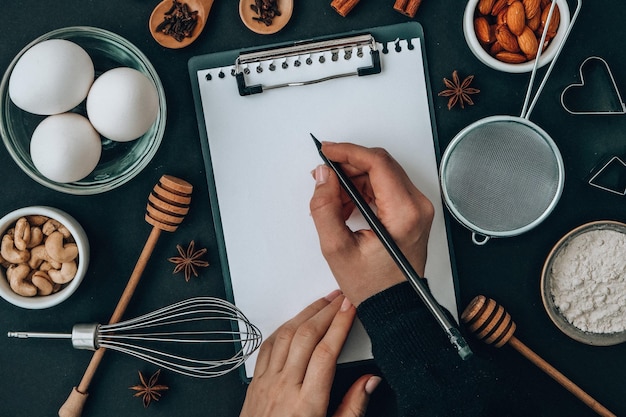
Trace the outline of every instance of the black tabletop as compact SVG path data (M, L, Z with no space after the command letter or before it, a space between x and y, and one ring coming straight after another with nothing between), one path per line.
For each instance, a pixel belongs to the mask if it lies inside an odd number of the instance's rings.
M190 213L176 233L162 233L125 317L132 317L181 299L198 295L225 296L187 67L190 57L213 52L310 38L410 20L392 9L393 0L362 0L345 19L330 8L330 1L296 1L292 19L283 30L273 35L257 35L240 22L237 1L215 1L204 32L194 44L182 50L167 50L155 43L148 31L147 20L157 1L135 0L59 0L52 2L27 0L3 6L0 72L5 70L15 55L34 38L57 28L82 25L103 28L123 36L143 51L154 65L164 85L169 110L164 140L150 164L129 183L100 195L76 196L53 191L34 182L17 167L4 147L0 148L1 214L29 205L50 205L69 212L84 226L91 244L91 261L87 277L73 296L61 305L43 310L25 310L0 301L0 334L13 330L68 331L77 322L107 322L152 228L143 219L149 192L162 175L170 173L195 185ZM538 227L519 236L492 240L484 247L472 244L470 232L454 220L449 222L458 276L461 308L477 294L489 295L506 307L519 327L515 335L617 415L626 415L623 376L626 371L626 346L592 347L569 339L550 322L541 302L539 283L542 264L553 245L570 229L595 219L625 220L624 197L589 186L589 175L603 158L626 155L626 116L570 115L561 106L559 99L562 89L579 80L578 69L584 59L593 55L603 57L612 68L618 88L626 90L626 56L621 45L626 6L621 0L586 1L578 22L530 119L545 129L559 146L565 163L566 181L562 196L554 212ZM495 71L477 60L467 46L462 33L462 18L466 2L424 0L415 20L423 25L431 85L435 94L444 88L442 79L457 69L461 76L475 75L474 86L482 90L471 107L447 110L445 98L434 97L436 125L442 150L463 127L484 117L498 114L519 115L529 76ZM134 415L237 416L247 389L236 372L216 379L198 380L163 371L159 380L171 388L145 411L129 387L139 383L137 371L151 375L157 367L115 352L107 352L90 388L84 416ZM0 415L10 417L54 416L85 370L92 353L73 349L68 341L21 341L1 336L0 341ZM544 416L590 416L594 413L508 346L498 350L476 344L476 349L491 350L503 368L518 374ZM198 248L207 247L210 266L187 283L181 275L174 275L168 257L176 255L176 244L186 245L194 239ZM351 383L362 372L377 372L374 364L365 364L340 368L333 391L334 403ZM393 393L384 383L374 396L367 416L395 416Z

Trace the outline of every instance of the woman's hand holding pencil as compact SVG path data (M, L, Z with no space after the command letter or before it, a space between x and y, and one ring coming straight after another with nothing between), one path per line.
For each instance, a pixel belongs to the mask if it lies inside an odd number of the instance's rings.
M319 165L313 173L316 185L310 204L311 213L320 238L321 250L342 290L351 302L356 306L369 297L402 281L405 277L374 232L370 230L351 231L345 223L356 206L342 189L336 174L327 165ZM339 164L368 203L375 205L378 218L398 245L418 274L423 276L427 252L427 244L434 211L432 204L412 183L402 168L385 150L378 148L368 148L346 143L325 143L321 149L327 158Z

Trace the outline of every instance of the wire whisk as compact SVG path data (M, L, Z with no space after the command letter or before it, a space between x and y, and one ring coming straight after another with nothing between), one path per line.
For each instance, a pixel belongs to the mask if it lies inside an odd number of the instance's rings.
M77 324L72 327L72 334L31 332L8 332L8 338L40 338L71 339L74 348L93 350L104 348L121 352L141 359L166 369L188 376L200 378L209 378L221 376L239 367L261 344L262 336L258 327L251 323L239 309L227 301L212 297L195 297L162 308L135 318L113 324ZM232 354L233 343L236 353Z

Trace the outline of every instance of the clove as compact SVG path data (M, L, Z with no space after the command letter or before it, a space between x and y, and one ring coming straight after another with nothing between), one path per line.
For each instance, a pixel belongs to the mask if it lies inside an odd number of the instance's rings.
M281 15L277 4L277 0L255 0L253 4L250 5L251 10L260 16L256 17L253 17L253 20L263 23L267 26L271 26L274 17Z
M188 5L177 0L172 0L172 6L165 14L164 20L157 26L156 30L165 34L173 37L176 41L181 42L184 38L191 37L193 31L197 25L198 11L191 11Z

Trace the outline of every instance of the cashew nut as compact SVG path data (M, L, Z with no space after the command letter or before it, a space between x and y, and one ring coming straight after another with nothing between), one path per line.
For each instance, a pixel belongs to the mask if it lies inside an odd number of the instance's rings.
M41 226L49 220L49 217L42 215L27 215L26 218L31 226Z
M47 269L61 269L61 262L54 261L48 254L46 250L45 245L41 245L37 246L31 250L31 254L30 259L27 264L33 269L47 270L43 266L44 263L47 263Z
M13 237L8 234L3 236L2 241L0 245L0 255L7 261L13 264L18 264L23 263L28 261L30 257L30 253L26 250L20 250L15 247L14 241Z
M13 238L15 246L17 249L22 251L26 250L29 243L31 239L31 230L30 225L25 217L22 217L17 220L15 227L14 234Z
M60 263L56 268L51 265L51 263L47 261L43 261L39 267L38 270L45 272L47 272L52 269L60 269L61 265Z
M10 266L10 262L6 261L0 254L0 265L6 269L7 268Z
M59 270L52 269L48 271L48 275L54 283L64 284L72 280L76 274L77 270L77 264L73 261L68 262L64 262Z
M34 286L37 287L37 295L43 295L41 296L49 295L53 293L55 284L51 280L47 273L42 271L33 271L31 277L31 281Z
M58 231L68 240L71 236L70 231L62 224L58 221L54 219L50 219L43 224L42 229L43 233L47 236L49 236L56 231Z
M20 295L30 297L37 295L37 287L27 280L31 270L28 264L23 264L12 265L8 268L6 273L10 286L14 292Z
M31 249L41 244L43 241L44 236L42 231L40 227L33 226L31 227L30 236L30 240L28 244L27 245L27 249Z
M61 231L53 231L48 237L45 242L45 249L48 255L54 260L61 263L66 263L72 261L78 257L78 246L74 243L68 243L64 245L64 237Z

